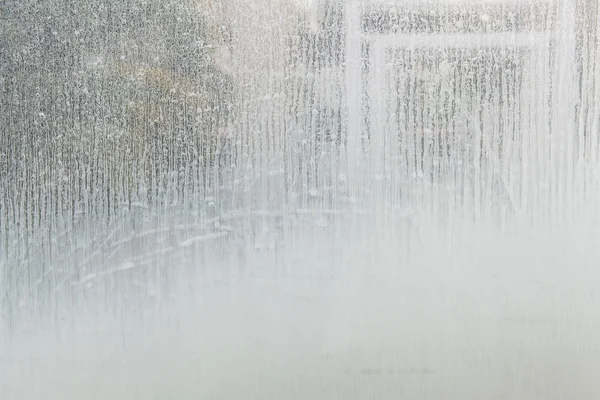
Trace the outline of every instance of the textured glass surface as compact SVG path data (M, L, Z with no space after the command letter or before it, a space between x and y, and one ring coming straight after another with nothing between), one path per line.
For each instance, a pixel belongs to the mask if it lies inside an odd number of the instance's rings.
M0 400L85 399L598 399L600 239L600 27L598 0L380 0L0 0Z

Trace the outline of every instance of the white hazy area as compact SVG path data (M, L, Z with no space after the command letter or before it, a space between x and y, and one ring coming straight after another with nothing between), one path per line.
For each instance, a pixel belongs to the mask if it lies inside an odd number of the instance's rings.
M25 232L24 225L48 208L41 194L23 212L12 211L28 200L14 194L18 184L0 185L0 250L0 287L0 400L468 400L600 400L600 143L599 137L600 74L593 39L577 50L572 41L573 16L557 28L555 37L525 33L538 47L512 64L493 51L471 46L468 51L418 53L418 46L397 52L374 45L367 61L355 59L367 51L348 54L342 78L298 68L301 78L288 79L283 37L298 21L295 11L309 19L310 32L318 30L319 2L276 1L279 13L269 7L269 0L248 1L251 17L245 20L239 2L231 0L216 8L233 27L234 44L217 49L215 61L240 89L243 121L225 127L245 134L234 165L228 166L212 193L172 194L165 182L165 200L124 200L111 212L113 192L95 203L90 193L79 206L65 200L64 216ZM372 102L370 133L374 146L358 149L295 136L317 132L302 126L317 109L290 112L283 104L301 79L313 79L327 106L338 102L360 111L364 95L351 79L372 73L366 88ZM412 133L430 134L434 124L414 121L406 132L399 108L423 110L436 102L404 93L399 81L424 69L428 84L444 104L461 104L461 135L448 154L415 150L423 144ZM130 169L108 168L111 150L102 152L105 181L128 185ZM0 122L11 129L33 129L34 124L14 123L18 110L0 116ZM557 1L566 16L575 9L576 0ZM325 82L347 85L344 94L334 95ZM495 81L493 74L510 64L518 66ZM343 134L366 133L367 127L348 126ZM399 131L403 137L398 152L392 143ZM349 115L344 121L359 123L364 119ZM367 73L356 67L363 62L371 66ZM570 69L583 57L581 70ZM360 43L357 31L347 37ZM146 186L128 192L145 194ZM109 100L94 100L108 109ZM93 70L93 79L106 79Z
M424 227L425 234L408 247L399 245L404 239L398 229L373 225L361 232L321 228L309 230L283 243L284 249L269 256L254 254L244 274L223 273L212 282L181 282L167 304L157 301L142 312L123 297L106 300L114 303L114 312L89 312L57 318L48 328L3 338L0 386L4 399L350 399L463 399L467 398L490 399L594 399L600 394L596 378L600 368L598 269L600 253L596 245L597 227L569 234L519 231L501 235L477 227L445 241L435 237L435 226ZM277 278L286 267L290 271L285 278Z

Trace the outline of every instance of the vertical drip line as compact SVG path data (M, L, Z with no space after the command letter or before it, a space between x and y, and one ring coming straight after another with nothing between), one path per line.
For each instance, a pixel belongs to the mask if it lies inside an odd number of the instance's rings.
M348 2L346 6L346 60L345 65L346 75L345 79L347 112L348 113L346 146L348 172L347 176L349 196L355 198L358 194L358 189L361 181L358 177L358 166L361 156L363 125L362 116L364 111L363 106L365 99L361 96L364 90L362 78L366 44L363 40L361 29L361 10L357 2Z
M589 172L591 181L590 188L593 194L593 198L595 201L600 194L600 172L598 172L600 168L600 1L597 0L592 2L592 13L595 17L595 26L592 27L593 40L594 46L592 47L593 57L590 63L593 67L593 74L594 78L591 92L594 94L590 102L590 108L593 109L592 118L590 125L590 161ZM595 209L596 215L600 214L596 207Z

